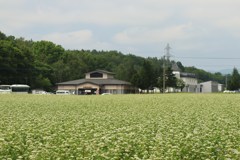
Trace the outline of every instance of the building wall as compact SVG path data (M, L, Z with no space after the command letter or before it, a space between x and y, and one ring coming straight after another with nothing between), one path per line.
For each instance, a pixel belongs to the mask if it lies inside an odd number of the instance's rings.
M197 85L198 83L196 78L186 77L181 77L181 78L184 82L185 83L185 87L183 88L182 92L190 92L194 93L197 92Z
M79 89L82 88L80 89L85 88L99 88L99 86L91 83L85 83L80 85L79 86L78 84L77 89Z
M185 84L185 86L182 91L183 92L197 92L197 86L198 82L196 78L188 77L181 77L181 73L178 71L173 71L173 75L174 74L176 78L181 79L182 79Z
M107 93L118 94L130 93L133 88L131 86L127 85L106 85L101 88L101 89L103 93Z
M182 92L189 92L193 93L197 92L197 85L187 85L183 88Z
M222 84L218 84L218 92L223 92L224 90L224 85Z
M95 89L99 90L99 86L97 85L96 85L89 83L84 83L86 84L78 85L59 85L57 89L60 90L66 90L70 91L71 94L76 94L78 93L78 89L85 89L83 88L90 89Z
M198 83L196 78L185 77L181 77L181 78L185 83L185 85L197 85Z
M219 91L218 88L218 83L217 82L209 81L207 82L205 82L201 83L202 89L202 93L207 93L218 92Z
M76 88L76 86L72 85L58 85L57 89L60 90L75 90Z
M211 83L207 82L203 83L201 83L202 85L202 93L211 93L212 92L212 88Z
M107 74L106 78L109 79L113 79L115 77L112 75Z
M127 93L131 93L135 92L135 88L127 83L128 84L121 84L117 85L107 84L102 84L102 81L99 81L99 83L96 81L97 84L88 83L84 83L79 85L75 85L71 83L70 83L71 85L64 85L60 83L58 86L58 89L66 90L70 90L73 94L73 92L77 94L89 94L108 93L118 94ZM91 72L85 74L85 79L112 79L114 78L114 74L110 72L101 71L99 70ZM69 84L69 83L66 83L65 81L65 84ZM112 81L108 82L111 83L111 82ZM100 85L97 85L98 84Z
M180 79L180 72L178 71L173 71L173 75L174 74L176 78Z
M106 85L102 88L105 89L124 89L126 87L123 85Z
M212 92L218 92L218 83L216 82L212 82Z
M88 83L84 83L86 84L76 85L77 86L69 85L62 85L58 86L58 90L68 90L73 94L77 94L79 89L97 89L97 92L98 94L101 89L101 93L106 93L117 94L132 93L133 88L129 85L105 85L100 87L100 86L94 84Z

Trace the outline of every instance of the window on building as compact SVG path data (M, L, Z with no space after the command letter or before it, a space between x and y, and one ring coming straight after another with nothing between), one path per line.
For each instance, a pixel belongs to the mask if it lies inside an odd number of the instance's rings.
M103 78L103 74L98 72L95 72L90 74L90 78Z

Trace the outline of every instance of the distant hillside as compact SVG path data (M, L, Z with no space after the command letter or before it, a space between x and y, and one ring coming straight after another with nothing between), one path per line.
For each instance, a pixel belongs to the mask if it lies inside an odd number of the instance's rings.
M56 83L76 79L83 78L85 73L91 71L98 69L107 70L116 73L116 78L127 81L140 88L147 89L154 86L158 86L158 80L161 76L163 72L163 68L162 68L164 60L161 58L151 57L145 58L130 54L126 54L116 51L79 50L66 50L61 46L48 41L38 41L26 40L23 38L16 38L13 36L6 36L4 33L0 32L0 69L1 75L0 80L0 84L9 84L20 83L29 84L33 88L42 88L50 91ZM186 71L195 73L201 81L215 80L221 83L224 76L218 73L216 75L197 68L185 67L179 62L181 68L186 70Z

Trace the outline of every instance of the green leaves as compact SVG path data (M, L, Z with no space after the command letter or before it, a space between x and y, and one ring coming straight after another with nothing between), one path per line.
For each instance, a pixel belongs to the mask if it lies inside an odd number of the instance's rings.
M48 95L44 96L30 95L0 95L0 159L111 159L240 159L240 134L239 130L240 122L240 104L238 103L239 95L209 94L176 94L152 95L136 95L94 96L62 96Z
M229 85L229 89L232 90L238 90L240 87L240 75L237 69L238 68L234 68L232 74L232 76L230 78Z

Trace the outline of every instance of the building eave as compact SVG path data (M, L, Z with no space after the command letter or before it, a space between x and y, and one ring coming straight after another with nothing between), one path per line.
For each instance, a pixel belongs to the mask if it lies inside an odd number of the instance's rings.
M116 79L81 79L77 80L64 82L58 83L56 84L60 86L67 85L79 85L89 83L97 85L131 85L131 83L129 82L124 81Z

